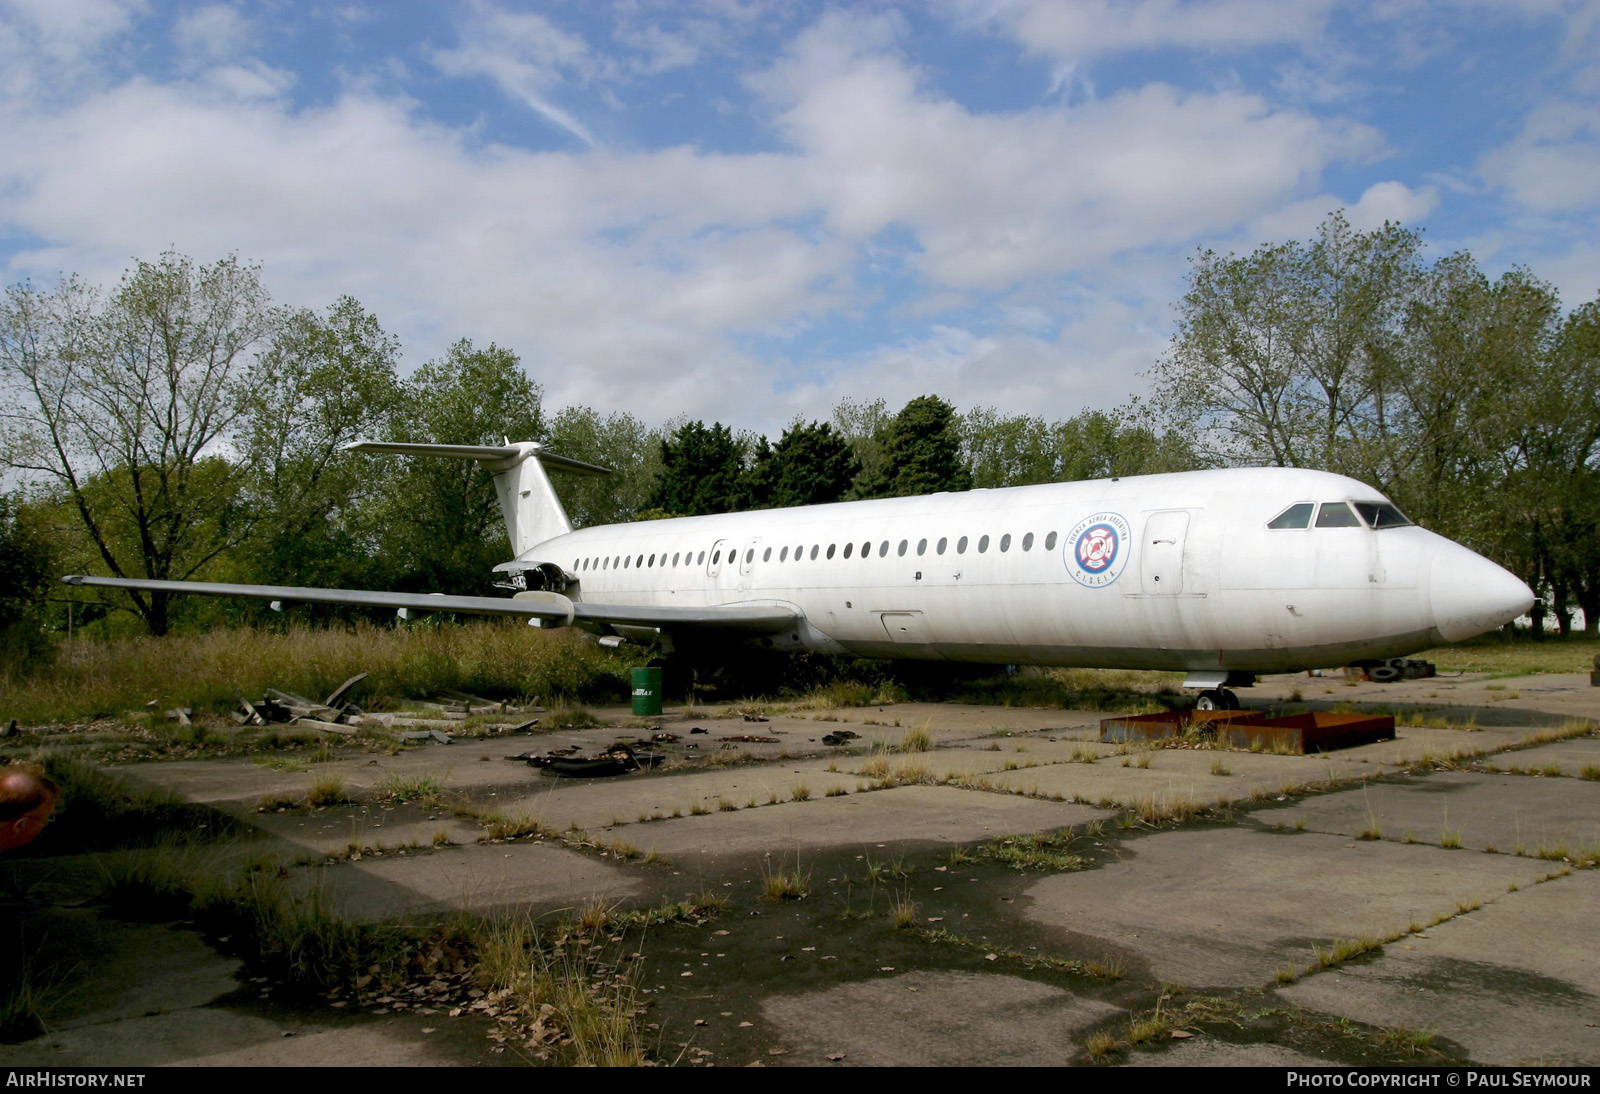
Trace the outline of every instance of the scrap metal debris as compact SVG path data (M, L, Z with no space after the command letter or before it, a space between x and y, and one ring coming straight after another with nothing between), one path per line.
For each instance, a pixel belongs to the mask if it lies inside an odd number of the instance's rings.
M541 754L529 752L507 758L525 762L548 775L581 778L609 777L641 770L648 770L660 765L665 759L664 754L638 751L626 744L615 744L590 757L576 756L577 746L553 749Z

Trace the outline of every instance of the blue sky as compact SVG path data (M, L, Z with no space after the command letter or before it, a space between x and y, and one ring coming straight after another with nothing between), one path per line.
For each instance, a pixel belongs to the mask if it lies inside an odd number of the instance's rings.
M1395 220L1422 231L1435 254L1468 248L1491 275L1520 263L1557 286L1568 308L1596 297L1600 280L1600 3L1551 0L1333 2L936 0L919 4L362 2L156 3L143 0L0 0L0 258L8 283L74 272L100 284L170 247L207 262L230 252L259 263L278 302L319 307L348 292L402 339L411 367L463 336L515 349L553 407L578 402L659 422L684 414L772 432L797 415L821 417L842 397L904 399L934 391L958 404L1059 417L1124 401L1170 339L1188 258L1200 247L1237 251L1309 234L1338 207L1360 228Z

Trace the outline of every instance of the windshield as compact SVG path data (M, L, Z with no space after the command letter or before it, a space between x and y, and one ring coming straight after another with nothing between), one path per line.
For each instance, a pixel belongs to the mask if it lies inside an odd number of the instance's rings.
M1362 518L1370 527L1380 530L1395 527L1408 526L1413 523L1391 503L1355 502L1355 507Z

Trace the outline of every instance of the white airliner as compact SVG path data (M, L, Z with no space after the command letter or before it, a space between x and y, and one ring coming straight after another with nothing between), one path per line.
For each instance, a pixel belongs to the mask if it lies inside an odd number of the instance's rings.
M1518 577L1462 546L1413 524L1374 488L1332 473L1286 468L1226 469L884 499L573 529L545 469L604 475L607 470L548 452L536 443L470 446L359 442L354 451L478 460L493 475L516 559L496 567L515 595L503 598L71 576L72 584L392 608L526 616L537 626L579 625L609 641L650 641L671 654L744 642L767 648L962 662L1179 670L1203 708L1238 706L1232 687L1250 686L1258 674L1381 661L1489 631L1529 611L1536 597Z

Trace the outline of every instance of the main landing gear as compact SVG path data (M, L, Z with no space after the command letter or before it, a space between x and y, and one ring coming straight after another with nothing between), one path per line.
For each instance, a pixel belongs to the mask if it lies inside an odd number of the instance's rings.
M1201 691L1196 703L1196 709L1208 711L1219 710L1235 710L1240 709L1240 701L1235 692L1226 688L1212 688Z

